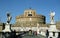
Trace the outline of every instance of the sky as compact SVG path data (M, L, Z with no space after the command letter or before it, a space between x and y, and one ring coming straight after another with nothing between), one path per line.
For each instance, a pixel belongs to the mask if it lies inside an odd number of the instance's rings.
M46 23L50 23L50 15L49 17L50 11L54 11L55 13L54 21L55 20L56 21L60 20L60 0L0 0L0 22L4 22L5 23L7 18L6 13L9 12L11 14L12 18L11 23L15 23L16 19L15 20L16 16L23 14L24 14L24 10L31 8L32 9L36 10L37 15L38 14L41 14L45 16L46 16Z

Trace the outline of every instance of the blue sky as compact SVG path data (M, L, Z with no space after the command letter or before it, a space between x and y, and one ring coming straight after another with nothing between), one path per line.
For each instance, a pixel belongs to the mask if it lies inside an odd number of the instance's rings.
M0 21L2 22L6 22L6 17L7 19L6 14L6 12L10 12L12 16L12 20L11 23L15 23L15 17L24 13L24 10L31 8L30 7L35 10L36 10L37 15L38 14L41 14L46 16L46 22L49 23L50 21L50 16L49 18L50 11L55 11L56 14L54 18L55 18L55 22L56 21L60 20L60 0L0 0Z

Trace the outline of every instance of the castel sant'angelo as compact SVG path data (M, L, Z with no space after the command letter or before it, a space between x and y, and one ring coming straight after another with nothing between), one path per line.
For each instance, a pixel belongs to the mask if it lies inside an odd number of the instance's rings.
M31 9L27 9L27 11L26 9L22 15L20 15L16 16L16 20L15 24L12 24L11 27L12 30L21 31L26 31L31 30L36 31L37 29L38 28L40 32L44 32L42 33L46 32L46 29L48 29L50 24L46 24L46 17L43 15L38 15L35 10ZM60 23L60 22L56 22L56 26L58 30L59 29L60 31L60 25L59 27ZM1 23L0 24L0 32L2 32L3 26L5 24Z
M36 14L36 11L32 9L27 9L29 10L25 10L23 15L16 16L16 21L14 25L12 27L14 30L15 28L18 29L18 27L22 27L21 29L19 28L21 30L23 28L23 30L28 31L28 30L32 30L36 31L37 30L37 26L40 27L47 27L46 23L45 19L46 21L46 17L44 15L40 15Z
M36 14L36 11L31 9L27 9L29 10L25 10L23 15L20 15L16 17L16 26L18 26L18 27L22 25L24 27L36 27L37 23L40 25L41 24L45 24L46 23L45 20L46 19L44 15L40 15Z

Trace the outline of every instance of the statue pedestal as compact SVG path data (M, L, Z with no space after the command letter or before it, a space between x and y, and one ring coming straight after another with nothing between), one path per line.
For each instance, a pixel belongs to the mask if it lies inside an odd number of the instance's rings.
M59 34L58 32L60 32L56 27L55 23L54 22L54 18L55 12L51 12L50 14L51 20L51 24L49 29L48 30L49 34L48 32L49 35L48 38L57 38Z
M48 38L52 37L53 38L57 38L58 36L58 34L59 30L57 30L56 25L53 24L49 26L51 27L48 29L49 33L49 37Z
M5 30L4 28L3 32L11 32L10 26L11 25L7 23L5 26Z
M49 31L57 31L56 26L57 25L50 25Z

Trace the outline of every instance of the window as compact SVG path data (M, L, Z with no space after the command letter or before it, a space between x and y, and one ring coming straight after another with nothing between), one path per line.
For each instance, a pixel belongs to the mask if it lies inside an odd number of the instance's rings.
M28 16L32 16L32 14L28 14Z

